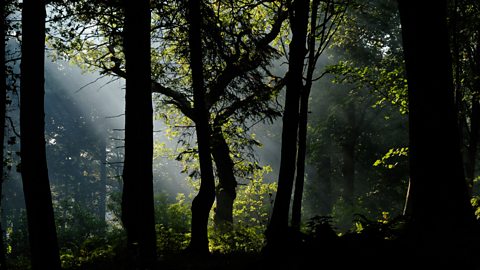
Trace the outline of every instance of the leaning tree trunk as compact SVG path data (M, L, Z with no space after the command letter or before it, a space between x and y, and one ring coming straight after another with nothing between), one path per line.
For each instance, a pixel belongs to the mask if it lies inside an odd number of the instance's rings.
M410 176L410 212L412 220L410 226L409 235L414 247L425 255L447 256L451 253L456 254L461 250L453 247L462 246L470 235L475 220L473 210L469 200L463 168L457 122L457 112L455 111L452 72L446 17L447 1L424 2L400 0L399 5L408 85L409 111L409 132L410 144L409 148Z
M150 28L151 17L149 0L125 0L124 48L126 71L125 118L125 150L123 176L122 213L122 221L126 230L130 261L136 269L153 269L156 258L156 239L154 215L153 182L152 164L153 156L153 115L151 87Z
M285 247L287 238L286 234L288 229L289 217L289 211L295 174L297 150L297 134L299 122L299 110L300 94L303 87L303 76L304 58L306 51L305 44L307 35L308 15L308 1L302 0L296 0L292 6L293 10L291 18L292 32L292 40L289 47L289 64L288 79L286 85L286 91L285 104L283 116L281 158L277 192L275 198L271 219L266 232L267 240L267 251L271 249L279 250Z
M237 182L234 173L234 164L230 154L230 149L222 134L221 127L215 127L212 133L212 154L216 165L216 169L219 180L219 182L216 188L216 207L214 219L215 225L220 231L230 231L233 224L233 206L236 196L236 190Z
M203 73L202 46L201 37L202 21L201 4L201 0L189 0L187 18L189 25L189 37L190 63L192 75L192 81L194 104L194 108L197 118L195 122L196 128L200 168L201 176L201 180L199 192L193 201L191 210L192 214L190 251L196 254L205 255L209 253L208 240L208 222L209 214L215 199L215 184L210 149L210 138L209 115L205 102L205 91Z
M21 152L21 170L26 207L31 254L32 269L36 270L51 269L60 269L60 264L51 193L48 174L46 155L44 129L45 125L44 104L44 69L45 27L45 1L39 0L24 0L22 15L22 44L20 106Z

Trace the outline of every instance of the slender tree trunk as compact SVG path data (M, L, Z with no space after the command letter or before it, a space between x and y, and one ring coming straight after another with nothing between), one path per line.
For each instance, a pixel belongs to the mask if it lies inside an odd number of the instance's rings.
M355 148L358 135L356 131L357 121L356 116L355 105L352 103L348 103L346 110L347 124L348 128L347 130L347 134L345 134L345 140L342 144L342 154L343 158L342 171L344 179L344 190L343 197L345 201L348 206L353 207L354 205L354 195L355 173Z
M196 128L201 177L201 182L199 192L192 202L192 207L191 240L189 248L192 253L201 255L205 255L209 253L208 240L208 222L209 214L215 199L215 184L210 149L210 138L209 115L205 102L205 93L203 73L203 64L201 35L202 23L201 0L189 0L187 18L189 25L189 36L190 62L192 74L192 84L194 95L194 108L197 117L196 122Z
M289 47L289 69L287 77L285 104L283 118L281 160L278 182L278 187L274 203L271 219L266 232L267 240L267 250L270 248L281 249L286 242L289 219L289 211L295 174L297 151L297 135L299 123L299 109L300 95L303 88L303 75L304 59L306 51L305 45L306 41L308 20L309 1L303 0L297 0L293 2L291 15L292 35L292 40Z
M323 184L323 188L321 193L320 194L324 196L323 203L324 201L323 208L322 206L323 211L322 215L330 215L332 214L333 206L333 200L332 191L333 193L331 176L332 172L331 158L328 156L324 156L321 158L322 168L324 168L324 172L319 174L322 180Z
M44 129L45 125L44 106L44 68L45 26L45 2L41 0L24 0L22 15L22 44L20 104L21 152L21 169L27 214L30 245L31 253L32 269L36 270L53 269L60 269L60 262L49 181L46 156Z
M354 205L354 193L355 171L355 145L350 142L348 142L342 145L342 153L343 159L342 170L344 181L344 188L343 197L345 201L348 206L353 207Z
M300 98L299 124L298 131L298 143L297 166L294 195L292 209L292 226L295 230L299 231L301 223L302 202L305 177L306 142L307 138L308 112L309 98L312 86L313 78L313 74L315 70L317 60L315 47L316 41L317 19L317 13L320 2L319 0L312 1L310 16L310 31L308 35L308 61L306 83L302 90Z
M6 109L7 97L6 93L7 89L6 84L6 77L5 54L5 37L6 31L5 18L6 14L5 7L5 0L2 0L0 4L0 31L1 35L0 52L0 163L0 211L1 215L0 216L3 217L4 208L2 204L1 204L3 196L3 185L5 177L4 166L4 148L5 126ZM7 269L5 253L5 249L3 223L4 219L2 218L0 220L0 270L5 270Z
M299 231L301 223L301 214L303 194L305 173L306 144L307 136L308 112L308 103L311 85L311 82L309 88L305 87L301 95L300 108L300 115L298 133L298 152L297 156L295 185L292 209L292 220L291 225L295 230Z
M468 189L470 196L472 195L475 176L476 162L478 150L478 146L480 137L480 78L477 76L480 76L480 63L477 62L472 66L476 76L473 83L474 87L474 92L471 99L470 126L470 130L467 150L466 157L466 162L465 170ZM476 48L474 52L474 56L473 59L480 59L480 36L477 36ZM480 31L476 33L479 35Z
M212 145L212 153L216 166L217 174L219 179L219 183L216 189L216 209L214 218L215 226L222 231L227 231L231 230L233 222L233 206L236 195L236 190L237 182L234 173L234 164L230 156L230 150L227 143L224 138L220 127L216 127L213 131L212 138L213 138Z
M125 0L124 50L126 67L125 124L125 150L123 176L122 215L122 221L126 229L128 246L131 256L130 261L135 264L136 269L153 269L156 258L156 239L154 215L153 182L152 166L153 154L153 116L151 88L150 27L151 17L149 0Z
M472 105L470 117L470 133L468 146L467 151L466 169L465 171L469 194L471 196L473 192L473 188L475 176L476 163L478 146L480 127L480 103L479 98L477 93L472 98ZM477 83L478 89L480 92L480 83Z
M101 222L102 222L102 226L105 226L106 218L106 197L107 189L106 191L107 182L106 163L107 163L106 140L105 138L101 138L100 146L99 147L100 155L99 159L100 159L100 179L98 194L99 192L98 207L98 216Z
M469 200L463 168L454 95L451 60L446 20L446 0L431 2L400 0L399 5L408 84L409 112L409 132L410 144L409 148L410 170L410 205L412 221L410 225L409 234L416 250L420 250L425 256L425 252L438 256L458 254L459 250L452 247L462 246L458 241L466 241L472 231L475 220L473 210Z

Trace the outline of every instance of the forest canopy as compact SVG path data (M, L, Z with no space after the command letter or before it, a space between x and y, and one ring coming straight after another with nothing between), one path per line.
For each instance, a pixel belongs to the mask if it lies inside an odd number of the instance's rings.
M480 130L480 3L474 0L445 0L428 3L403 0L241 0L186 0L182 1L116 0L4 0L0 6L3 56L0 60L3 67L0 95L1 154L0 189L0 269L234 269L275 267L293 269L331 265L341 269L353 266L377 269L453 264L459 269L478 268L480 203L478 149Z

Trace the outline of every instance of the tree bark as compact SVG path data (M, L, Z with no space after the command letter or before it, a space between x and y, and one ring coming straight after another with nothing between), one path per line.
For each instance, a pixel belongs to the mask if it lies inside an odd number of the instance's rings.
M230 149L222 134L221 127L215 127L212 133L212 154L216 165L216 169L219 180L218 186L216 188L216 209L214 218L215 226L221 231L230 231L233 224L233 206L236 195L237 182L234 173L234 164L232 159L230 156Z
M305 46L307 33L309 1L301 0L297 0L293 2L291 14L292 38L289 48L289 68L287 77L285 103L283 119L281 157L278 186L271 218L266 232L267 240L267 249L271 248L280 249L286 244L289 219L289 211L296 167L297 147L297 135L299 123L299 109L300 95L303 88L303 75L304 59L306 52Z
M45 126L44 103L44 69L45 27L45 2L41 0L24 0L22 14L22 44L20 105L21 153L21 170L27 214L32 267L33 270L54 269L60 269L59 253L54 218L47 166L44 130Z
M412 220L410 224L409 237L414 242L415 249L422 249L422 252L437 252L437 256L447 255L458 242L464 240L472 229L475 221L472 206L470 205L463 168L458 129L457 114L454 103L454 92L451 61L446 19L447 1L424 2L400 0L399 4L408 86L409 110L409 130L410 194L409 199Z
M156 258L156 239L154 215L153 182L152 164L153 156L153 114L151 88L150 30L151 15L150 11L149 0L136 1L132 0L125 0L124 48L126 69L125 120L125 150L123 174L122 221L126 230L128 246L130 253L130 261L136 268L145 269L153 269Z
M191 241L189 247L190 252L200 255L204 255L209 254L208 239L208 222L209 214L215 199L215 184L210 149L210 140L209 113L206 106L205 99L205 91L203 73L203 62L201 37L202 23L201 0L189 0L187 19L189 26L189 39L190 61L192 76L192 81L194 104L194 109L197 115L196 128L200 168L201 176L201 180L199 192L192 202L192 206Z

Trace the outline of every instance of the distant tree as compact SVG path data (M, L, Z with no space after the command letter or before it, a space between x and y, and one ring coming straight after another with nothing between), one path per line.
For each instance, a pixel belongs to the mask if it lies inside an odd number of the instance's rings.
M465 173L467 183L470 195L474 195L474 180L477 174L478 146L480 142L480 37L480 33L479 29L480 25L480 2L469 0L457 0L449 2L449 15L450 41L451 45L454 75L455 102L459 115L459 127L462 143L462 150L464 159Z
M193 201L191 209L192 213L190 252L204 254L209 254L208 239L208 230L207 232L209 214L215 199L215 184L211 157L210 142L209 114L205 104L205 90L203 73L202 46L201 33L202 25L202 16L201 7L202 1L196 0L188 0L187 19L189 26L188 36L190 56L190 64L192 75L192 85L194 97L194 103L193 107L196 113L196 127L198 150L200 165L201 180L199 192Z
M462 252L457 247L465 243L469 237L473 237L475 218L469 199L462 163L457 122L457 113L455 109L451 61L446 18L447 0L432 3L423 2L399 1L399 5L408 84L409 112L409 126L410 196L411 221L409 234L417 250L441 256L458 256Z
M21 154L21 170L27 214L31 253L32 269L60 269L59 253L52 205L52 201L46 160L44 126L44 72L45 28L45 1L27 0L23 2L22 18L21 79L20 104Z
M150 1L146 0L141 1L125 0L124 5L125 22L124 27L124 46L126 77L125 114L125 152L123 174L122 221L127 233L128 249L135 268L146 269L152 269L156 259L156 240L154 212L152 163L153 157L153 116L151 87L150 24L151 19L150 8Z
M394 0L360 1L348 1L348 9L344 15L332 41L321 64L325 64L325 76L313 86L323 91L312 92L311 108L307 157L309 164L315 167L314 175L311 171L306 186L305 202L311 205L305 208L309 214L333 215L339 227L343 229L350 229L353 213L362 213L372 218L376 218L379 212L386 211L394 215L399 214L405 198L405 183L408 179L408 169L405 151L394 151L407 148L407 132L405 128L408 108L399 22L398 10ZM314 189L318 190L322 196L315 195ZM383 159L383 154L388 160Z

